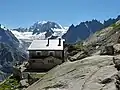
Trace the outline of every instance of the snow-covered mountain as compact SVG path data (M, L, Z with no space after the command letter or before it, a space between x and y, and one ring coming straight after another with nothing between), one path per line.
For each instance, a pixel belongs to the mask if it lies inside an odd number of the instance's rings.
M19 39L31 40L38 39L47 39L49 36L49 38L52 37L57 37L55 38L59 37L63 37L61 36L63 35L67 32L68 28L69 27L65 27L65 28L61 26L61 25L54 22L46 21L40 21L42 22L37 22L33 24L33 25L28 28L19 28L11 30L12 33Z

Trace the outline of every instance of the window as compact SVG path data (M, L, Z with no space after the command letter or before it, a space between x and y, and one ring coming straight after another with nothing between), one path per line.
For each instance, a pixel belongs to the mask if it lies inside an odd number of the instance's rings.
M53 56L53 52L50 52L49 55L52 56Z
M50 51L49 54L50 56L54 56L54 51Z
M39 52L37 52L37 54L39 57L41 53Z
M36 51L36 54L37 56L41 56L41 52L40 51Z

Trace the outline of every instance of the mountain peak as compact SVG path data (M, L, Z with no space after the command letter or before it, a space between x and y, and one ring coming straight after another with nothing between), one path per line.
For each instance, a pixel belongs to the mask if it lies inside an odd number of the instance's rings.
M36 23L40 24L44 24L48 22L49 21L39 21Z
M0 29L2 29L6 30L9 29L4 26L4 25L0 24Z
M51 36L55 37L53 36L58 37L56 36L62 37L62 35L66 33L69 27L63 27L59 24L55 22L51 21L38 21L36 22L28 28L21 28L13 29L13 31L12 31L15 35L17 38L22 39L37 39L35 38L39 39L37 38L41 39L45 39Z
M55 23L57 22L47 21L39 21L35 23L28 29L31 31L35 31L33 30L40 32L38 33L43 32L50 30L57 29L63 29L63 27L59 24Z

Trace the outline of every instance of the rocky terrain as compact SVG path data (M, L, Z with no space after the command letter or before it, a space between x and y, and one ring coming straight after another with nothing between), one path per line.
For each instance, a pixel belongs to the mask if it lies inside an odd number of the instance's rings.
M112 82L107 82L103 83L105 79L107 79L113 77L114 74L118 72L117 71L112 64L112 56L93 56L74 62L68 62L61 65L48 72L48 74L46 75L40 80L35 83L26 90L30 90L63 90L106 90L101 88L108 88L108 90L110 90L111 87L114 88L114 89L111 90L115 90L115 88L112 84L114 84L113 80L110 81Z
M120 21L117 21L117 22L102 30L98 31L90 37L84 41L78 43L72 46L68 46L68 55L67 62L63 63L64 64L59 65L51 70L44 76L36 82L26 89L27 90L120 90L120 72L119 74L120 66L120 25Z
M25 48L21 42L12 34L10 30L0 27L0 82L2 81L10 75L11 75L13 70L12 69L13 65L15 65L17 63L21 63L25 60L27 60L27 56L28 57L26 52L25 49Z

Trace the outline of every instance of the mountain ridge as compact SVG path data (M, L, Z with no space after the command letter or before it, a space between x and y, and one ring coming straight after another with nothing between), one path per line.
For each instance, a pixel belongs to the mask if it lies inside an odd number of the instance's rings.
M78 41L83 40L90 36L97 31L101 30L101 29L105 28L119 20L120 20L120 16L119 14L117 18L109 18L108 20L104 20L104 22L103 23L95 19L94 19L90 21L81 22L80 24L76 25L72 24L72 25L66 28L65 26L65 28L58 23L51 21L38 21L36 22L28 28L20 28L14 29L12 30L13 34L17 37L18 36L25 37L25 39L33 39L31 40L38 39L43 39L52 38L52 37L56 38L60 37L65 39L66 41L66 43L70 43L72 44L77 42ZM14 32L14 31L18 31L19 32ZM29 31L29 35L28 33ZM19 40L19 37L18 38Z
M107 20L103 20L105 21L102 23L99 21L95 19L94 19L90 21L81 22L80 24L76 25L76 26L72 24L69 28L68 31L61 37L65 39L67 43L74 43L81 40L85 40L87 37L91 36L91 34L95 33L95 32L107 27L113 24L119 20L120 20L120 16L119 14L117 18L111 18Z
M66 33L67 30L66 26L65 28L61 26L60 24L54 22L50 22L50 21L44 21L43 22L41 21L41 22L39 21L33 24L32 26L29 27L29 28L18 28L18 29L13 29L13 30L11 30L13 34L17 37L18 36L18 40L20 38L21 39L21 37L24 37L28 39L46 39L50 37L62 37L63 34ZM19 37L20 35L21 37ZM23 35L23 34L25 34Z

